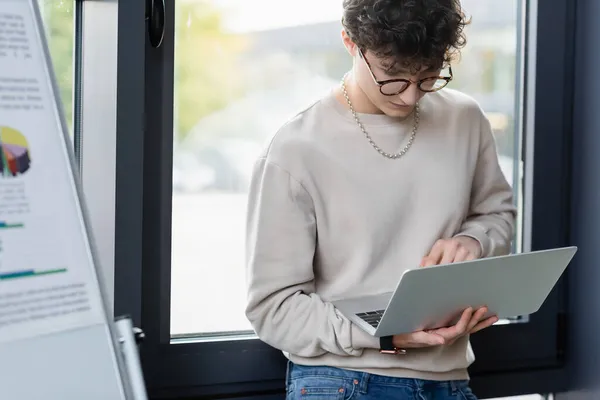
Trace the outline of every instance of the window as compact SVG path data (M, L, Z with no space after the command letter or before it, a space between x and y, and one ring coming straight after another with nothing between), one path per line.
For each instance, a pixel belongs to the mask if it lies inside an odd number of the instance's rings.
M48 0L38 0L41 14L43 19L57 82L64 108L67 122L71 133L73 132L73 110L74 54L74 42L75 32L74 27L75 19L74 15L75 5L75 1L63 0L58 1Z
M266 142L285 121L337 84L352 62L341 42L340 33L341 1L299 2L294 5L265 0L258 3L239 0L214 1L181 1L176 4L175 35L175 83L171 295L171 333L176 337L198 335L206 337L253 332L244 314L245 301L244 248L246 194L253 163ZM467 31L469 41L460 61L454 68L456 78L450 86L475 96L489 116L496 136L502 169L519 194L520 139L515 124L515 106L520 88L516 83L519 9L516 0L504 1L499 7L491 0L466 0L462 5L473 20ZM269 7L270 13L256 13L259 7ZM318 6L320 13L311 12Z
M115 253L103 256L115 260L115 309L132 314L148 336L141 353L150 394L158 398L194 396L256 396L261 399L280 398L286 363L280 352L255 339L244 316L244 234L246 191L251 164L264 143L286 119L337 83L350 65L339 40L341 1L316 2L215 0L178 0L165 3L165 33L163 45L153 48L138 17L146 11L141 3L119 2L117 115L116 210L97 221L115 221ZM503 170L515 191L521 218L514 250L550 248L566 244L568 165L567 153L570 91L573 1L523 1L462 0L464 8L474 18L461 62L454 67L456 80L451 84L477 98L493 123ZM564 389L563 285L559 285L541 310L522 323L499 324L472 337L477 360L471 371L475 391L482 398L509 396L518 393L548 393ZM103 10L101 3L85 2L99 13Z
M285 3L264 0L258 3L243 1L180 1L176 5L175 42L175 99L173 177L171 333L177 337L190 334L207 336L234 333L252 333L244 314L245 300L244 252L245 214L248 184L252 167L266 140L289 118L338 82L346 69L351 65L339 38L341 1L296 3L293 13ZM272 12L258 14L256 9L267 6ZM307 10L318 7L322 10L318 15Z

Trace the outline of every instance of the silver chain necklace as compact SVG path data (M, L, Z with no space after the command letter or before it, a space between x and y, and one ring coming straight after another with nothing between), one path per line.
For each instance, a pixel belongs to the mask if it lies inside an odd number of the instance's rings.
M366 131L363 125L360 121L357 115L349 98L345 84L346 74L343 78L341 82L341 86L349 107L357 124L361 130L368 141L372 146L375 150L385 157L392 159L397 159L404 155L408 151L411 146L413 142L418 128L419 122L419 106L420 105L416 104L414 112L414 123L411 135L408 142L400 152L391 154L384 151L374 142L370 136Z

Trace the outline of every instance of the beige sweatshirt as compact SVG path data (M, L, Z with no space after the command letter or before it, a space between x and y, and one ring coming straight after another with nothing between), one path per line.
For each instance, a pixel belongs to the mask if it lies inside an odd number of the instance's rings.
M293 362L306 365L326 365L390 376L440 380L468 378L467 367L475 360L467 336L452 345L410 350L407 355L384 355L379 353L379 339L367 334L336 310L330 302L347 296L370 295L393 291L403 271L417 267L437 239L464 234L480 241L484 257L509 253L516 212L511 189L500 169L490 125L476 101L458 91L445 89L425 96L420 103L420 121L414 144L404 156L395 160L385 158L372 148L355 122L350 111L330 94L296 116L279 130L255 165L249 196L247 227L247 275L248 293L246 314L260 339L283 352ZM398 152L405 144L414 124L411 116L402 121L383 115L359 114L360 119L375 143L388 152Z

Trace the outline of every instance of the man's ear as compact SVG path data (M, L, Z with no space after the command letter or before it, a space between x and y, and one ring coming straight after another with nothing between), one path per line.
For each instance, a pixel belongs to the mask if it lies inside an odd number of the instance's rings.
M352 57L356 56L358 51L358 47L356 45L352 40L344 28L343 30L342 28L341 35L344 46L348 52Z

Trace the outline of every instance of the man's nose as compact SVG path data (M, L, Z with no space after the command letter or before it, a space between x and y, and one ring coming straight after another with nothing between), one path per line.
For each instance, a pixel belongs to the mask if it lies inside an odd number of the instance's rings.
M399 95L400 99L402 103L407 105L412 106L416 104L420 98L421 93L419 89L416 84L413 83L403 92Z

